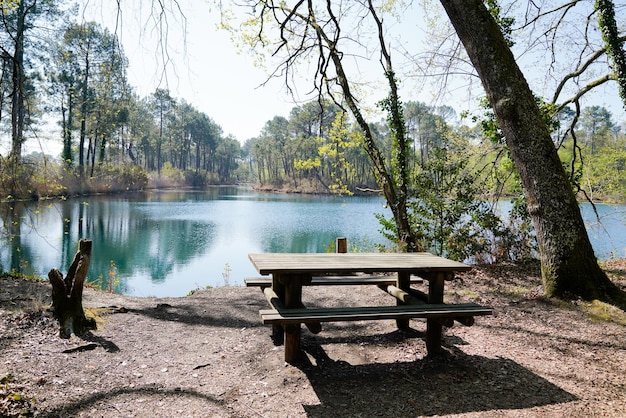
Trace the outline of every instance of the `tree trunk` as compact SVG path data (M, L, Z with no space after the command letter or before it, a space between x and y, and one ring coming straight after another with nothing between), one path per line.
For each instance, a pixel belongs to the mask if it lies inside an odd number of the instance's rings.
M24 83L25 79L24 56L24 39L26 30L25 21L25 11L24 2L20 1L17 12L17 26L15 36L15 52L12 61L13 65L12 70L12 144L10 156L17 168L21 161L22 148L24 140L25 107L24 98L25 100Z
M82 89L81 118L79 148L79 172L82 180L84 176L85 164L84 148L87 131L88 107L90 67L89 55L90 47L90 38L89 38L86 49L84 75Z
M397 182L388 168L382 153L376 143L372 132L362 113L357 100L352 94L349 82L342 63L343 54L335 48L335 42L329 39L321 26L315 24L314 27L321 39L325 39L337 76L337 82L343 91L343 97L356 121L364 134L364 147L374 167L375 174L386 201L392 212L397 230L398 244L407 252L421 251L422 247L418 237L411 227L407 210L406 176L402 176ZM398 106L399 98L392 93L397 88L393 73L387 73L387 80L392 96L390 100L392 106ZM370 3L370 11L375 12ZM390 70L390 62L388 62L388 70ZM401 148L398 153L405 152ZM385 44L381 42L381 48Z
M73 334L81 334L90 329L96 329L96 324L93 318L88 319L85 316L82 304L83 286L90 263L92 247L92 241L81 239L79 243L79 248L69 269L65 280L58 269L52 269L48 274L52 287L52 294L54 314L59 321L60 325L60 334L61 338L69 338Z
M588 300L615 295L616 288L599 267L587 234L577 201L534 97L499 28L481 0L440 0L443 5L481 80L501 128L523 184L529 212L532 218L539 246L543 283L546 295L563 297L576 295Z

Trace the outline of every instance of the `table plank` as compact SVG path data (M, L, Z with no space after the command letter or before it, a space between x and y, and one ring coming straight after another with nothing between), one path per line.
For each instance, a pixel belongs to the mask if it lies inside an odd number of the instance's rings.
M380 272L410 272L414 273L427 272L443 272L466 271L472 268L468 265L424 252L418 253L349 253L345 254L327 253L269 253L249 254L249 259L261 275L276 274L339 274L353 272L373 273Z

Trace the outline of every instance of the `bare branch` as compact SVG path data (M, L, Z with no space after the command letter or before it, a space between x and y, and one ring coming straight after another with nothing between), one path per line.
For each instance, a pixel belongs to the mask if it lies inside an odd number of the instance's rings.
M577 92L574 96L558 105L557 112L563 109L567 105L572 103L576 103L587 93L597 87L607 82L612 80L616 80L616 76L613 74L608 74L604 76L593 81L589 83Z
M538 22L542 18L551 15L565 9L565 11L560 15L563 16L568 12L566 11L570 9L577 4L581 0L574 0L544 12L541 12L541 7L537 5L534 1L529 2L529 6L532 5L539 11L532 19L527 19L524 24L513 30L518 30L526 28L533 25ZM527 18L530 14L527 7L526 16Z
M553 96L552 103L555 104L563 88L568 81L573 78L579 76L584 73L584 71L588 69L590 65L594 63L599 58L607 52L603 49L598 50L589 57L585 63L574 71L564 76L557 87Z

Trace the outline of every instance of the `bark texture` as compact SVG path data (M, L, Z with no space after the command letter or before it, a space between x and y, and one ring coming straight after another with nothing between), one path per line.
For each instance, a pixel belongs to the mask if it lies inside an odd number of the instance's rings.
M598 264L586 231L577 201L534 97L499 28L481 0L440 0L481 79L522 180L530 214L536 231L539 246L544 290L548 296L560 296L576 295L587 299L605 298L616 290Z
M79 242L79 248L64 280L62 273L57 269L52 269L48 274L49 279L52 286L52 292L53 306L55 317L59 320L60 328L60 336L63 338L69 338L73 334L79 335L90 329L96 329L96 325L95 320L86 318L83 308L82 303L83 288L91 258L92 246L92 241L81 239Z

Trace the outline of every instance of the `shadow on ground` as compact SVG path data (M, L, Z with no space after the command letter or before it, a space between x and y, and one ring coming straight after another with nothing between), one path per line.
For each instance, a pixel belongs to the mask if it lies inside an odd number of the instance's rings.
M151 408L155 412L155 416L159 416L151 403L159 401L167 400L167 403L173 403L174 400L181 400L184 404L185 399L194 400L203 404L202 408L208 416L215 414L224 414L223 402L211 396L191 390L184 390L180 389L174 390L165 389L154 386L144 386L133 388L116 388L106 392L88 395L77 401L73 402L43 413L42 416L47 418L66 417L76 416L78 414L89 411L97 404L106 404L110 412L111 416L122 416L126 415L122 411L116 410L116 404L118 404L123 408L126 403L136 402L136 398L139 396L146 405L146 408ZM171 416L177 416L177 411L170 410ZM129 412L127 416L132 416L133 412Z
M466 354L454 347L440 356L428 357L411 362L379 363L356 365L331 359L317 341L311 339L302 344L306 355L299 367L307 376L320 402L316 405L303 405L308 417L346 416L418 416L443 415L500 410L514 410L575 401L577 398L517 363L505 358L490 358Z

